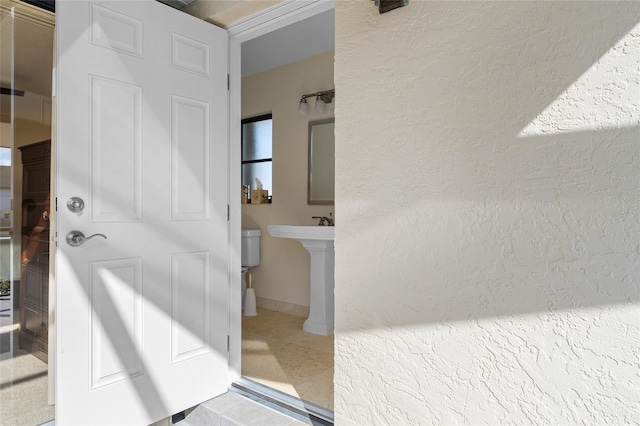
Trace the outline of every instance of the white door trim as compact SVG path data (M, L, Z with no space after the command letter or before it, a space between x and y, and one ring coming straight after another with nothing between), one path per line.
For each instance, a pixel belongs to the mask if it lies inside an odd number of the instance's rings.
M229 114L229 168L230 236L229 275L231 280L230 299L230 350L229 359L230 381L234 382L241 377L241 323L242 319L240 282L241 278L241 202L240 198L241 184L241 44L247 41L326 11L334 9L335 5L334 0L286 0L281 3L236 22L227 28L229 36L230 109Z
M300 21L323 12L334 9L335 5L334 0L286 0L278 4L263 10L255 14L242 19L228 26L227 29L231 42L235 39L241 42L247 41L286 26Z

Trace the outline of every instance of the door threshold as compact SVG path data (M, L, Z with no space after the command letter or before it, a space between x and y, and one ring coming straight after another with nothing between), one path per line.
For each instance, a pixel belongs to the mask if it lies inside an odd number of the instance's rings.
M332 426L334 423L334 415L332 411L270 387L244 377L241 378L229 386L229 391L239 394L256 402L305 422L309 422L315 426Z

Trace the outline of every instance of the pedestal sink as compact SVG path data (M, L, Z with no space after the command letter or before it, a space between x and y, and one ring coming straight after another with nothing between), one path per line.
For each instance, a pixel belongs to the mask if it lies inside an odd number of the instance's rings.
M267 229L271 236L276 237L294 239L301 243L309 253L311 258L310 271L310 311L308 319L304 322L303 330L310 333L322 335L331 335L334 331L334 234L335 228L331 226L307 226L285 225L268 225Z

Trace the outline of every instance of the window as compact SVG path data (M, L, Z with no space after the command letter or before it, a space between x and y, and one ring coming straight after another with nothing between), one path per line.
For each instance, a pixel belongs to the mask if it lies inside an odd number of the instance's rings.
M248 119L242 120L242 185L250 185L251 190L256 189L255 178L259 179L263 185L263 189L268 190L271 196L273 192L272 183L272 115L268 114Z

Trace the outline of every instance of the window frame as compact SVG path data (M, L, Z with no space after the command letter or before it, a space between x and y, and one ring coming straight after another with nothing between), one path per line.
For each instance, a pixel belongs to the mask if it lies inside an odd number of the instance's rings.
M247 118L241 120L241 149L240 153L241 161L241 176L242 176L245 164L253 164L271 162L272 164L272 180L273 178L273 128L272 126L271 151L271 157L251 160L244 160L244 150L245 146L244 139L244 125L261 121L271 120L271 123L273 127L273 114L269 113L253 117ZM273 192L273 188L271 188L271 196Z

